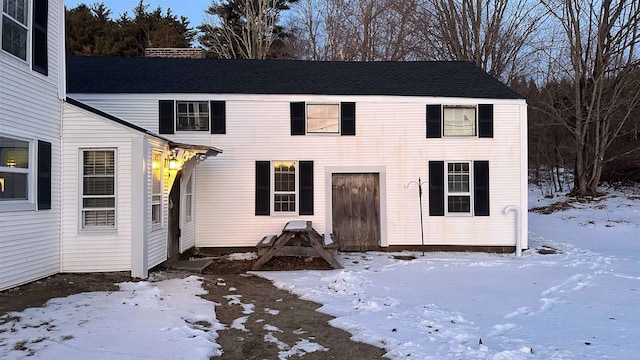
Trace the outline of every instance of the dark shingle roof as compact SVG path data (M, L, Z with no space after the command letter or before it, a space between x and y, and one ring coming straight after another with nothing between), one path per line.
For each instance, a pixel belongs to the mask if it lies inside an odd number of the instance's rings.
M71 56L67 56L67 92L72 93L193 93L224 94L307 94L330 95L379 95L460 97L503 99L521 99L520 95L470 62L336 62L281 60L237 60L103 57Z

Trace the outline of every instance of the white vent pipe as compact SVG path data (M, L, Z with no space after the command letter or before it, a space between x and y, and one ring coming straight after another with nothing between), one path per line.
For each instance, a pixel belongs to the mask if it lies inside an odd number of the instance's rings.
M505 216L508 212L512 211L516 211L516 256L519 257L522 255L522 213L520 207L516 205L510 205L506 207L505 206L504 211Z

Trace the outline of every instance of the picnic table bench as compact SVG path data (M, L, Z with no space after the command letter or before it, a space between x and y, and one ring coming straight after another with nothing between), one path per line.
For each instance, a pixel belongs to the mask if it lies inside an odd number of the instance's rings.
M326 235L323 238L312 226L312 221L297 220L286 223L280 235L268 235L262 238L257 245L258 253L259 258L253 263L252 270L258 270L264 266L269 260L275 256L294 256L321 257L335 269L340 269L344 267L336 260L337 249L330 236Z

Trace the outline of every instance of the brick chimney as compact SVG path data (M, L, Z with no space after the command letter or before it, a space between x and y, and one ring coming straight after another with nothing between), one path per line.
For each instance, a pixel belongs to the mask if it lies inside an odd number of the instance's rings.
M145 48L145 57L154 58L152 57L169 58L182 58L201 59L205 59L205 53L204 49L197 47L199 48Z

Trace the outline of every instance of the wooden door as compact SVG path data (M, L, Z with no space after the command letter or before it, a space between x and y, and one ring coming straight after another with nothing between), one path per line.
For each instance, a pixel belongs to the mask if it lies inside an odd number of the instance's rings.
M180 223L180 210L181 198L180 193L181 175L181 171L178 171L169 195L168 225L168 242L167 253L168 259L179 256L180 248L180 238L181 234Z
M339 246L340 251L357 251L378 250L380 242L380 206L379 173L362 173L360 174L332 174L332 206L333 238Z

